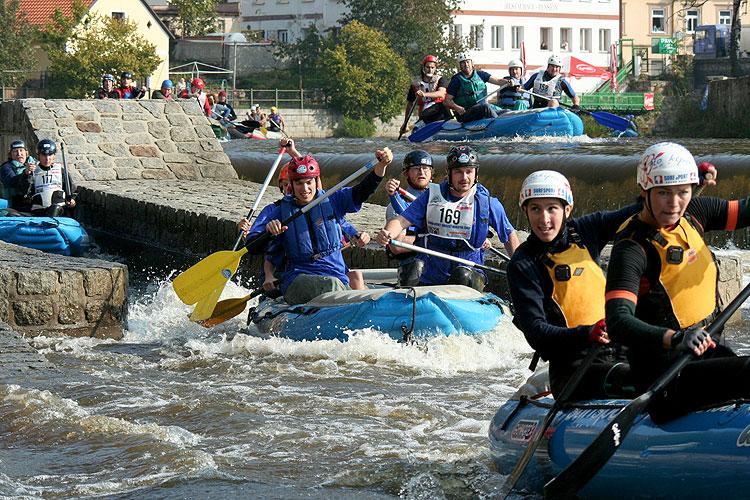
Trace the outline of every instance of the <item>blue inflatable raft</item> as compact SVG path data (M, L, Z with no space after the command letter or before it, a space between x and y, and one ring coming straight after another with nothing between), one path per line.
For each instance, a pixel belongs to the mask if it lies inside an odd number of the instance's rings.
M406 337L422 338L434 335L476 334L492 330L509 310L501 299L490 293L481 293L471 288L459 285L441 285L410 288L382 288L324 293L312 301L302 305L290 306L280 299L263 301L250 313L250 317L261 332L295 340L346 340L352 330L371 328L386 333L396 340L402 340Z
M0 240L22 246L60 255L73 256L79 256L87 252L90 248L90 241L87 232L75 219L64 217L0 217Z
M727 500L748 498L750 486L750 401L746 400L720 405L686 415L661 425L654 424L646 413L640 416L612 458L576 496L581 499L602 500L670 499L691 500L719 499ZM544 484L558 473L578 455L621 410L630 401L601 400L577 403L558 413L548 429L534 456L517 484L519 488L541 491ZM498 471L506 475L512 470L537 426L541 424L554 401L548 397L533 396L535 391L523 390L534 385L528 384L496 412L489 429L489 442L492 459Z
M435 140L460 141L475 140L498 137L533 136L579 136L583 134L583 123L577 115L561 107L555 108L544 108L521 111L505 111L499 118L478 120L471 122L463 123L453 120L446 121L438 132L431 137ZM414 133L419 129L415 127Z

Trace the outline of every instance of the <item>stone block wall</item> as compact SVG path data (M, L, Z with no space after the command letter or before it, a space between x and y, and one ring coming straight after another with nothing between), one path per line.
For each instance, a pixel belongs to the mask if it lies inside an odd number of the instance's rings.
M34 154L35 146L40 139L52 139L58 146L57 162L62 162L59 145L64 144L67 162L72 180L76 182L97 180L238 178L197 100L60 100L26 99L0 103L0 154L5 155L11 141L22 138Z
M126 291L128 284L128 271L125 265L98 260L59 256L0 242L0 317L0 321L8 324L16 331L26 336L61 334L72 336L93 336L99 338L120 338L127 311Z

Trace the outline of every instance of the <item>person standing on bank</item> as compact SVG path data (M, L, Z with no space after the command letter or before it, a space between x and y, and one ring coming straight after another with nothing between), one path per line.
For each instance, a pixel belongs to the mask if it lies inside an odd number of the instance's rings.
M295 219L286 227L280 223L325 192L316 187L320 176L320 168L313 156L295 157L287 166L293 194L285 196L278 205L272 204L263 209L261 214L266 222L253 224L247 239L266 231L275 237L266 250L266 254L285 261L281 289L287 302L292 305L306 302L325 292L347 289L349 283L348 270L342 256L343 240L341 220L346 214L359 211L364 203L377 189L393 157L389 147L375 152L378 162L357 186L341 188L304 215ZM276 262L274 267L279 267L280 262Z
M74 197L68 197L65 193L75 193L75 187L72 183L68 185L68 177L59 163L55 163L56 145L52 140L44 139L39 142L37 148L39 158L38 165L29 167L30 174L23 177L20 183L21 192L31 192L31 212L33 216L39 216L58 217L63 215L65 210L74 208L76 204Z
M166 79L168 80L164 80L159 90L153 90L151 98L154 99L164 99L173 100L172 92L174 87L172 80Z
M750 198L730 201L711 197L693 197L693 190L699 181L699 170L691 153L679 144L667 142L653 145L644 152L637 165L637 181L643 201L643 210L622 224L615 240L610 260L606 290L606 320L612 340L628 347L628 356L637 391L644 392L683 352L696 355L662 393L654 396L649 411L654 422L662 422L701 407L750 396L750 357L734 355L726 346L718 345L704 329L718 312L717 285L718 270L714 257L704 240L704 233L713 230L733 230L750 226Z
M23 179L30 175L38 162L28 152L24 142L21 140L15 140L11 144L8 160L0 166L0 181L2 184L2 197L7 200L10 208L20 212L28 212L30 209L29 199L25 196L27 191L22 191L20 186Z
M439 184L431 183L426 191L399 215L389 221L377 236L377 243L384 246L410 226L421 228L417 243L426 248L483 264L483 249L490 227L494 228L510 256L519 245L518 235L507 218L504 208L498 199L490 196L488 189L478 183L479 160L476 151L469 146L456 146L451 149L447 157L447 180ZM483 290L487 280L486 275L480 270L463 266L454 262L429 255L422 254L418 257L425 262L424 270L420 278L420 284L460 284Z
M581 112L580 99L576 94L567 80L561 76L562 60L558 55L549 56L547 69L543 71L541 70L530 77L523 86L524 89L529 90L533 89L534 93L542 97L534 97L533 108L554 107L559 107L559 99L564 92L574 102L571 111L576 112Z
M510 75L504 78L512 83L512 86L506 87L499 91L497 103L500 108L512 110L525 110L529 109L529 99L528 94L520 91L520 87L525 83L523 76L524 67L520 60L515 59L510 61L508 67Z
M440 120L451 119L450 112L444 107L443 102L447 93L448 79L436 74L437 64L437 57L428 54L423 60L421 67L421 75L410 85L407 97L404 122L400 130L400 134L404 134L408 126L408 121L414 107L417 106L419 119L425 124Z
M488 96L486 82L494 84L502 87L514 85L507 80L495 77L486 72L479 70L475 70L471 56L467 53L463 53L459 57L460 72L452 77L448 86L444 104L448 108L453 110L458 121L463 123L486 118L496 118L498 114L494 107L483 98Z

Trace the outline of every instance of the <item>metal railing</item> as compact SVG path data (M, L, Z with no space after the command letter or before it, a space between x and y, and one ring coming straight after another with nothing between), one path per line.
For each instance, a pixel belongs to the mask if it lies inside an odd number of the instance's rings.
M323 108L327 106L328 99L325 93L322 89L297 89L293 90L277 89L225 89L228 100L233 107L242 109L253 107L258 103L264 110L274 106L281 108L295 108L299 109L312 108Z
M644 105L644 93L596 93L594 94L578 94L581 100L580 105L584 110L615 111L646 111ZM660 109L662 95L655 92L654 99L654 109ZM569 104L573 104L567 96L563 96L562 102Z

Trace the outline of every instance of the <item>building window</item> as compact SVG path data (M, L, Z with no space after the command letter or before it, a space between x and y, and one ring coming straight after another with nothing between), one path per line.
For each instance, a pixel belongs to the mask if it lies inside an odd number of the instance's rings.
M580 52L591 52L591 40L592 32L591 28L580 28Z
M666 28L665 19L665 9L651 9L651 17L652 33L664 33Z
M542 27L544 28L540 28L540 50L547 51L552 50L552 28L546 27Z
M470 48L476 50L483 50L483 25L471 25L470 28L469 40Z
M458 24L451 24L449 28L451 38L455 38L453 39L460 38L462 35L462 25Z
M501 25L491 26L491 48L503 50L504 48L504 26Z
M700 24L699 21L700 14L699 10L691 10L693 9L685 11L685 27L686 33L694 33L696 28Z
M572 28L560 28L560 47L561 51L571 51L570 47L572 40Z
M718 11L718 23L721 24L727 25L731 25L732 10L725 10L723 9Z
M288 43L288 30L284 29L277 31L277 41L281 43Z
M524 40L523 26L511 26L511 39L512 37L511 45L511 49L520 49L521 44Z
M119 20L124 20L126 17L125 12L112 12L111 15L112 19Z
M608 52L611 42L611 31L608 29L599 29L599 52Z

